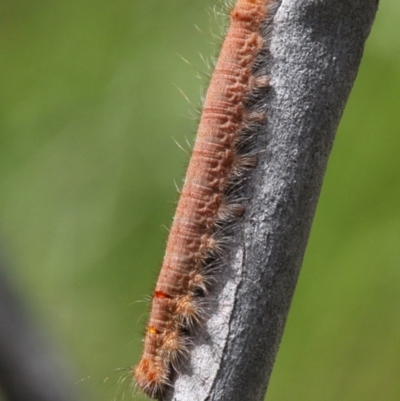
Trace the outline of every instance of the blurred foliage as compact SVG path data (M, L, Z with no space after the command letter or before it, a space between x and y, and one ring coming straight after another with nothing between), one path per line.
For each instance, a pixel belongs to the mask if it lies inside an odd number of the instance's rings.
M186 0L162 1L41 0L3 0L0 5L1 88L0 117L0 223L2 248L12 263L12 273L32 313L70 363L77 389L86 399L110 401L129 392L129 385L116 383L124 372L114 370L131 366L138 360L148 302L162 256L167 231L160 226L169 226L177 195L174 184L183 177L187 157L175 144L173 138L183 145L194 138L196 109L177 91L176 84L196 105L207 79L199 82L194 75L208 71L199 54L208 59L215 54L218 42L210 32L210 20L214 32L221 32L210 11L213 1L190 2ZM337 135L301 275L267 397L269 401L398 400L400 396L400 318L400 123L400 43L398 31L400 4L395 0L384 0L366 48L360 71ZM188 66L177 54L190 61Z

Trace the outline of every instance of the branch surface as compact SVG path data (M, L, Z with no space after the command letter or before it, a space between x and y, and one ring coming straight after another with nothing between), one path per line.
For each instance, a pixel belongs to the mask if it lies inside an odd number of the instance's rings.
M285 324L304 254L328 159L338 125L357 73L366 39L369 33L377 8L377 0L283 0L275 15L271 43L271 57L268 61L272 87L266 100L268 121L258 134L259 164L249 180L246 191L249 201L243 223L235 235L231 261L221 272L209 319L204 330L195 337L189 360L175 380L173 389L165 399L179 401L261 401L264 397Z

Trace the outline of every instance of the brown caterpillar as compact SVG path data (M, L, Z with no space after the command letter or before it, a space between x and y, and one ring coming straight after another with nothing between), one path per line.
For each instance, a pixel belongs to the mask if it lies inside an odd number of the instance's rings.
M259 101L269 84L267 74L261 71L258 59L263 57L266 50L266 29L265 22L271 11L272 0L238 0L230 14L230 23L205 99L194 148L167 243L165 255L153 297L149 322L146 331L143 354L139 364L133 368L136 384L151 398L161 397L171 382L171 377L180 358L188 352L188 331L202 321L205 314L201 299L207 296L210 273L209 264L221 251L221 235L224 225L243 214L244 208L235 197L235 191L245 170L256 165L257 159L249 150L248 138L251 138L252 125L264 120L265 116Z

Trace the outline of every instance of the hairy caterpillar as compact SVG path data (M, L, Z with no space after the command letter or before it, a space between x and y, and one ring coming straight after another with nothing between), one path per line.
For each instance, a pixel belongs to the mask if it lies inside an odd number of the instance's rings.
M206 94L195 143L166 247L165 255L153 297L150 317L146 331L142 358L133 371L137 385L151 398L160 398L170 384L171 377L179 361L188 353L190 331L203 321L205 313L202 300L207 297L216 260L224 253L223 244L227 227L244 213L244 207L239 198L236 189L241 187L244 172L256 164L258 158L251 153L251 140L253 127L265 119L262 98L269 86L269 79L260 61L268 50L266 37L268 32L267 17L271 14L272 0L238 0L230 14L230 24Z

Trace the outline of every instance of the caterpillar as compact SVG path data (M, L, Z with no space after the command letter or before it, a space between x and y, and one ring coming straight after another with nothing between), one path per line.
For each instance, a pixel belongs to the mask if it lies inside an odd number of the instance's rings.
M251 141L255 127L266 119L263 105L265 94L270 85L268 75L262 62L268 51L267 40L273 4L273 0L238 0L230 13L230 23L205 98L196 138L180 197L167 242L165 254L152 300L150 316L145 335L143 353L140 361L132 370L136 384L150 398L161 398L171 383L171 377L176 372L178 363L188 354L190 346L190 335L206 316L204 301L209 293L215 267L224 253L224 242L231 223L242 217L245 208L238 194L246 172L257 164L257 156L252 153Z

